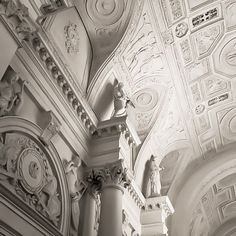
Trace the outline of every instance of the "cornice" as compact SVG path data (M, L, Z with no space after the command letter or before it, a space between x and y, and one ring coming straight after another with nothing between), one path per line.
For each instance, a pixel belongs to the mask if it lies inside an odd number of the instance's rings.
M122 116L124 117L114 117L109 120L104 121L99 123L99 124L96 131L92 134L92 137L95 139L109 137L111 137L115 135L124 134L124 136L129 146L132 145L138 146L141 142L139 138L135 129L130 121L127 116Z
M97 124L97 120L95 117L91 118L92 111L88 111L89 105L78 96L74 89L70 84L68 77L55 58L55 57L51 51L45 43L41 33L37 29L39 28L37 24L31 20L28 13L22 19L18 19L17 10L9 17L9 16L4 13L0 13L1 18L0 18L7 27L20 46L24 48L27 52L30 47L32 51L39 61L44 69L49 72L52 82L57 86L60 91L62 96L66 97L68 106L72 107L77 116L78 120L82 121L82 123L86 129L91 134L95 131ZM21 10L21 8L28 10L21 2L19 6L14 4L13 0L9 0L17 9ZM15 25L12 25L10 17L13 17L17 19ZM21 29L21 26L24 22L24 28ZM23 31L27 27L27 31Z

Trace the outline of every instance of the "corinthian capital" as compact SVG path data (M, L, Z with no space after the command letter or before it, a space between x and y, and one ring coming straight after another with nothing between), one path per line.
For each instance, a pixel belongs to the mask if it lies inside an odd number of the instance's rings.
M93 168L89 173L87 177L87 182L91 184L93 187L98 189L99 191L102 188L109 186L125 187L125 188L129 185L131 181L128 177L127 170L128 169L124 167L123 160L122 160L117 161L117 162L105 165L104 167Z

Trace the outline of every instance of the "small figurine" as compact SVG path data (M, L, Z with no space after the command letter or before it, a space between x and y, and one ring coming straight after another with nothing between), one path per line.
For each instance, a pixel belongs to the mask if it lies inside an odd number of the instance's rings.
M77 157L72 160L68 162L66 161L64 162L65 170L66 175L69 189L69 193L71 197L71 221L70 236L73 236L78 235L78 231L80 215L79 201L81 197L78 180L77 173L79 166L80 168L81 163L81 159L78 157Z
M149 164L149 173L148 178L149 176L148 185L147 191L148 191L147 197L156 197L161 195L161 186L160 175L160 171L164 169L160 167L159 167L156 162L156 157L152 155Z
M0 117L7 115L9 115L9 113L13 113L14 116L18 111L19 111L22 106L23 102L23 92L24 86L26 82L24 80L21 84L21 87L20 92L15 92L15 86L19 78L19 76L16 72L9 68L8 68L0 82Z
M127 114L126 109L128 104L134 107L134 105L131 101L126 94L124 90L124 84L121 82L116 81L116 85L115 85L113 93L114 99L114 112L112 116L113 117L118 117L123 116Z

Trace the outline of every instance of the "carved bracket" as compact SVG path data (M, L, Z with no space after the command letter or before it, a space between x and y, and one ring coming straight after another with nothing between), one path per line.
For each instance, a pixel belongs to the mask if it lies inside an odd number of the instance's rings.
M48 121L40 137L40 139L44 144L48 146L52 138L59 132L61 124L57 118L53 113L52 111L48 111L47 113L46 111L47 118L48 116Z

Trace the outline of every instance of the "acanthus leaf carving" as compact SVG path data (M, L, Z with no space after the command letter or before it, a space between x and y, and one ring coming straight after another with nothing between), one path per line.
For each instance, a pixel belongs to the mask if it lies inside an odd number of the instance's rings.
M92 169L88 175L86 179L88 183L97 187L98 190L101 190L104 186L111 185L127 188L129 186L131 181L128 176L127 172L127 168L124 167L123 160L121 160L116 163L107 164L102 168L100 168Z

